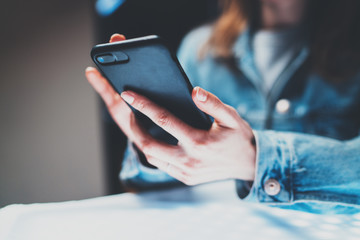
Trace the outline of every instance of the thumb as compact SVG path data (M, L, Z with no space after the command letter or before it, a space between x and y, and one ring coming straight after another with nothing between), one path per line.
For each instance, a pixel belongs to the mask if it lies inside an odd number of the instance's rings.
M199 109L206 113L214 118L216 123L224 127L234 128L238 127L241 120L241 118L238 114L235 109L225 104L217 97L213 94L199 87L195 87L192 92L192 97L194 102Z
M115 33L115 34L112 35L109 42L111 43L116 42L122 41L127 39L126 38L124 35Z

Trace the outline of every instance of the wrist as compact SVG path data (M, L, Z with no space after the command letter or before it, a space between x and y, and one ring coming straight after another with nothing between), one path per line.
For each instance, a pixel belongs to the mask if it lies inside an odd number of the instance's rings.
M239 180L250 181L254 181L255 177L256 167L256 156L257 152L256 147L256 140L254 135L252 131L246 139L248 140L244 141L244 142L240 152L238 153L240 157L239 161L237 165L237 169L236 174L234 178Z
M256 141L255 136L252 131L252 134L249 141L250 142L249 147L249 152L250 150L249 156L249 160L248 158L249 164L249 178L243 180L254 181L255 177L256 163L256 150L257 152L256 145Z

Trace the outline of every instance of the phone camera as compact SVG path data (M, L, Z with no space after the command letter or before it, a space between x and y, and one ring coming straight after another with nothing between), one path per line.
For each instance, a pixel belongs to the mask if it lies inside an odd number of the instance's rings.
M116 62L116 59L114 55L110 54L104 54L106 55L101 55L96 57L96 59L99 63L104 65L107 64L113 63Z

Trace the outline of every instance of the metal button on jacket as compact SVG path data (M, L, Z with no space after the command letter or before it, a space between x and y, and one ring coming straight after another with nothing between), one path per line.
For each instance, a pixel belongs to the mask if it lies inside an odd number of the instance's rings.
M274 179L268 179L265 183L264 188L266 193L270 196L274 196L278 194L279 194L279 193L281 189L281 187L278 181Z
M289 100L285 99L280 99L276 104L276 106L275 107L277 112L281 114L287 113L289 111L291 104Z

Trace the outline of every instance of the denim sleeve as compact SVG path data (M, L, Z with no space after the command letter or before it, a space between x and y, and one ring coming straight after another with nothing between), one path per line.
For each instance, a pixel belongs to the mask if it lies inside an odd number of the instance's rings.
M128 142L128 145L125 151L124 158L121 171L119 176L120 180L125 187L129 190L133 190L138 191L156 189L170 187L182 184L181 183L166 173L158 169L154 168L150 168L145 166L140 163L139 157L133 146L132 142Z
M245 200L273 204L279 206L298 206L302 205L308 207L312 204L320 206L320 203L328 202L333 206L343 206L360 207L360 137L355 138L347 141L340 141L324 137L298 133L267 131L254 131L257 144L257 157L256 176L252 186Z

